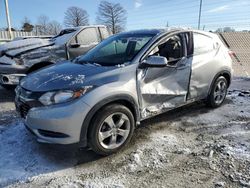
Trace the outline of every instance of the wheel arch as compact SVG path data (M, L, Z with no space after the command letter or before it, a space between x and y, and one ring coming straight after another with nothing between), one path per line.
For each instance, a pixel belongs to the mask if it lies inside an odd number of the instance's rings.
M35 71L47 66L54 64L54 62L46 61L42 62L40 62L33 65L29 68L27 72L28 74Z
M83 123L82 125L80 137L80 146L82 147L86 147L87 145L88 140L87 139L90 125L96 113L103 108L111 104L121 104L127 107L132 113L134 117L136 123L139 121L140 117L139 109L138 105L132 97L128 95L116 95L104 99L99 102L90 110L85 118Z
M221 71L215 75L211 84L209 88L209 90L208 94L210 94L212 88L214 83L215 83L217 79L221 76L225 77L225 79L226 79L228 83L228 88L230 86L231 82L231 73L229 71L225 70L224 70L222 71Z

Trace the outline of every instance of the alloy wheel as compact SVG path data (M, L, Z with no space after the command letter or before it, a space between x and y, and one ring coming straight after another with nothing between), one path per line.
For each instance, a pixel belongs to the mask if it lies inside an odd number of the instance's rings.
M227 90L227 83L226 85L225 81L222 80L218 82L215 88L214 93L214 100L216 104L221 104L224 100L226 96Z
M108 149L115 149L121 146L127 139L129 135L131 124L130 126L130 121L127 115L123 113L114 113L110 115L109 115L102 123L99 129L98 134L98 138L99 142L103 148Z

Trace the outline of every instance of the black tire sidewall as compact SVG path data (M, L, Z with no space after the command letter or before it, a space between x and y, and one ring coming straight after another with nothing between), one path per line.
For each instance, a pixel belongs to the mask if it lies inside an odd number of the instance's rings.
M118 152L119 150L127 145L131 139L134 131L135 126L135 122L134 117L131 111L126 107L122 105L118 104L113 104L102 108L93 118L93 122L92 120L89 128L90 130L88 135L88 139L90 147L97 153L101 155L109 155ZM103 148L99 142L98 137L98 132L100 127L102 123L107 117L113 113L120 113L118 112L126 114L129 119L130 123L130 132L128 137L124 143L119 147L115 149L109 149Z
M228 87L228 82L225 77L221 76L217 78L213 85L210 93L208 97L207 104L211 107L216 108L222 105L226 97L226 94L224 97L223 101L219 104L218 105L215 101L214 94L216 87L219 82L223 80L226 84L227 89ZM227 91L226 92L227 94Z

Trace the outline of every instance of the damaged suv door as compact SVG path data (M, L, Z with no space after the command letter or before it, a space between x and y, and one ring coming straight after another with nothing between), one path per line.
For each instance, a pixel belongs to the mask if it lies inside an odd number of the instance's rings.
M192 58L189 56L188 51L190 43L187 41L191 40L191 32L189 33L181 33L170 36L161 40L150 49L142 61L138 74L139 89L141 108L141 115L143 118L147 118L163 112L177 107L186 103L189 87L189 79L191 74L191 70Z

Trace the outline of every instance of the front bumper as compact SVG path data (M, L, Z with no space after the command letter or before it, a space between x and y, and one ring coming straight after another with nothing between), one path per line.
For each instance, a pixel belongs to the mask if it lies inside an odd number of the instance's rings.
M27 68L27 67L20 65L13 64L11 65L6 65L0 64L0 84L7 85L18 85L18 84L22 78L26 76Z
M81 133L83 122L86 116L90 109L88 105L79 99L73 102L57 105L37 107L33 108L27 110L27 113L25 117L25 124L29 130L35 134L38 142L44 143L57 144L73 144L78 143L82 140L86 141L88 138L81 138ZM16 101L17 110L18 109L22 108L20 102Z
M27 75L25 74L0 74L0 84L5 85L18 85L21 79L25 77Z

